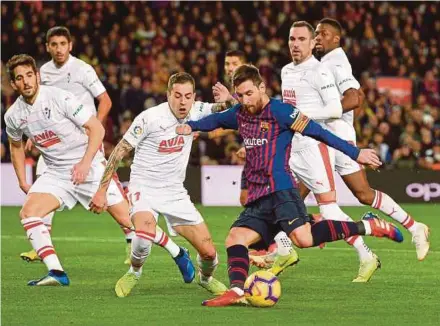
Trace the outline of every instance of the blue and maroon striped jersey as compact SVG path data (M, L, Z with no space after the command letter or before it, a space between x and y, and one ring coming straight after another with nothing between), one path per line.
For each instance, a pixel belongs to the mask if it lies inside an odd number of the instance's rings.
M310 120L299 112L299 110L290 104L282 102L272 98L259 115L251 115L239 104L226 111L208 116L198 121L189 121L188 123L194 131L209 131L220 127L228 129L237 129L243 138L246 149L246 160L244 172L248 185L248 203L255 201L259 198L274 192L295 187L295 183L289 166L290 150L292 139L294 132L299 132L319 140L343 152L355 160L359 154L359 150L344 140L340 139L324 129L318 124Z

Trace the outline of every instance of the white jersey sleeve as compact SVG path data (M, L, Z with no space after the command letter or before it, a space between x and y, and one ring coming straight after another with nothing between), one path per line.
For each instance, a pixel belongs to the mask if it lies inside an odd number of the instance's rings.
M14 141L19 142L22 140L23 132L21 129L16 127L14 122L12 118L9 116L5 116L6 132L9 138L10 138Z
M333 101L340 101L340 97L338 89L337 89L335 80L333 75L330 70L322 65L320 65L315 74L313 81L314 86L317 90L321 97L324 104L325 105Z
M332 66L333 74L340 94L342 94L347 90L351 88L357 89L361 88L359 83L352 74L352 72L347 69L346 69L341 65L337 64Z
M60 109L65 116L79 127L83 127L86 122L93 116L92 112L86 109L84 105L78 100L76 98L72 93L64 91L60 91L60 95L57 99L62 102L58 103Z
M193 106L190 116L191 120L199 120L211 114L212 114L212 108L214 104L212 103L208 103L204 102L196 101Z
M106 91L106 90L96 73L92 66L88 65L83 68L82 74L83 72L83 78L82 83L85 88L90 91L90 92L95 98L97 97Z
M140 113L134 120L130 127L124 135L123 138L125 140L134 148L136 148L141 141L148 136L148 125L146 119L147 119L145 113Z

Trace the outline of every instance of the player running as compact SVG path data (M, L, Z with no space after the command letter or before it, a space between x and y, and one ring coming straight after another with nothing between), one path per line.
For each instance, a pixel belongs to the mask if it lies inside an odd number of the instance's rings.
M187 239L198 252L197 259L198 272L197 277L198 284L217 296L227 290L224 284L213 278L213 274L218 264L218 256L209 231L202 217L191 201L183 184L193 139L192 135L184 136L176 134L175 126L190 119L199 119L212 113L214 108L222 107L195 101L195 82L191 75L184 73L178 73L171 76L168 82L167 102L148 109L137 116L131 126L111 154L98 191L92 201L92 210L99 213L105 209L107 202L105 194L121 159L135 148L134 160L132 165L129 186L129 198L131 202L131 217L136 230L132 244L131 263L130 270L116 283L115 290L118 297L125 297L130 293L140 278L145 261L149 255L156 230L158 215L162 214L177 233Z
M226 240L228 260L228 271L231 289L220 296L202 303L207 306L226 306L244 301L243 285L248 275L249 267L248 247L261 241L267 245L280 230L285 231L296 246L303 248L316 246L322 243L340 240L356 235L369 235L377 237L387 237L400 243L404 239L398 228L383 220L376 218L355 222L328 220L311 224L304 203L295 187L295 183L289 165L289 155L293 135L297 132L313 137L344 152L359 163L377 167L381 164L375 152L369 149L360 150L322 128L319 124L309 119L293 106L275 99L270 99L266 93L266 87L256 67L249 65L243 65L234 72L233 82L240 104L222 113L214 114L198 121L190 121L176 128L177 134L188 135L197 130L207 131L220 127L237 129L242 136L247 150L245 172L249 187L249 194L247 206L234 223Z
M40 70L41 82L42 85L54 86L70 92L84 105L85 109L90 110L98 119L103 124L111 108L112 102L106 90L92 66L75 57L70 54L73 46L70 32L65 26L56 26L48 30L46 37L46 48L52 59L43 65ZM122 228L126 237L127 247L126 251L128 256L125 262L129 264L130 243L134 233L131 229ZM22 259L29 262L40 260L40 258L34 250L19 254ZM43 158L40 154L37 165L36 172L37 177L41 176L47 168ZM52 212L42 218L44 225L51 231L53 217L55 212ZM33 142L29 139L26 145L26 149L30 150ZM99 103L97 111L94 101L95 97ZM124 214L121 212L111 210L111 214Z
M294 105L305 115L321 124L325 129L327 120L341 117L342 113L341 99L331 72L325 67L311 54L315 45L314 40L314 31L311 25L304 21L299 21L292 24L289 34L288 46L292 57L292 62L282 68L281 74L283 102ZM343 212L337 204L333 170L336 151L325 144L312 138L297 133L293 136L292 149L290 159L290 166L294 174L302 183L300 189L303 196L305 192L304 188L311 190L314 194L319 206L320 212L323 218L344 221L353 221L350 217ZM375 271L381 266L378 258L367 246L361 237L346 237L346 242L355 248L359 256L360 264L357 277L352 282L367 282ZM285 261L280 257L276 258L274 268Z
M78 202L87 208L92 196L98 187L100 178L105 168L105 159L101 151L99 151L105 132L101 123L87 108L70 93L54 87L39 85L39 77L34 58L21 53L12 57L7 64L11 86L21 95L8 110L5 115L6 129L10 143L11 158L21 188L27 195L26 200L20 212L20 219L34 250L43 261L49 270L48 275L40 279L28 282L30 286L69 285L69 279L62 267L52 244L50 233L42 221L42 217L53 211L66 207L70 209ZM31 187L25 180L25 153L22 144L23 133L30 138L45 160L47 168ZM126 202L118 184L112 179L105 195L108 201L110 211L120 211L126 208ZM124 227L131 228L131 223L127 215L113 214L117 222Z
M342 106L344 113L341 118L326 124L330 130L341 138L356 144L356 134L353 125L354 114L352 110L360 106L364 98L360 85L353 75L351 66L345 53L340 44L342 29L338 21L328 18L323 18L316 28L316 52L321 58L321 63L330 70L335 79L338 92L342 100ZM388 195L380 191L371 188L368 182L365 171L353 160L341 152L336 152L335 161L336 170L357 199L363 204L368 205L379 210L400 223L412 234L412 241L415 245L418 260L424 260L428 253L430 244L428 240L429 230L425 224L417 222Z

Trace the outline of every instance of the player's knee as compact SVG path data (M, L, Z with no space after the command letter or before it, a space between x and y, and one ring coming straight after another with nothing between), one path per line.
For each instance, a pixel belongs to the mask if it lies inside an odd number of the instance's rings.
M25 219L30 217L34 217L36 215L31 213L33 212L26 206L23 206L19 213L20 220L21 219Z
M369 188L368 189L359 191L355 193L356 196L360 203L364 204L365 205L372 205L373 201L374 201L375 193L373 189Z
M306 224L294 230L289 236L295 245L296 246L300 248L305 248L312 247L313 245L313 238L311 234L310 224Z
M296 239L293 241L296 246L300 248L308 248L313 246L313 242L311 238L307 237L306 237L301 236L293 238Z

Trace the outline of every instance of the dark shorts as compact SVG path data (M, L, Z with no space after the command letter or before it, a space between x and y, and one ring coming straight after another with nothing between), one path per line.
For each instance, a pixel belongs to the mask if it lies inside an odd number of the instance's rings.
M258 233L262 238L260 242L250 246L256 249L266 249L273 241L275 235L281 231L285 231L288 235L295 229L309 222L310 218L307 214L305 205L299 194L298 189L289 189L285 190L281 190L263 197L247 205L245 209L231 227L243 227L251 229Z

